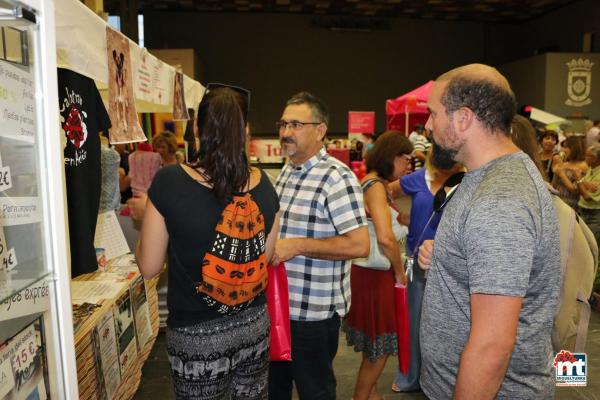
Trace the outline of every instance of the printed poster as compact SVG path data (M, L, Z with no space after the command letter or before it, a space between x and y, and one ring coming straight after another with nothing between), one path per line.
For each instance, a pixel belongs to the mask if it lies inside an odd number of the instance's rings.
M144 280L142 276L139 276L132 284L130 289L131 291L131 298L134 314L135 324L137 336L138 348L141 351L152 336L152 330L149 315L149 308L146 293Z
M112 126L109 131L110 142L113 144L147 141L146 137L139 124L136 109L133 87L131 65L129 51L129 42L127 38L118 32L107 26L106 30L109 77L108 81L109 93L109 107L108 112L111 120Z
M184 96L184 78L182 72L176 72L174 82L173 114L173 120L189 120L190 118L187 109Z
M130 292L126 291L115 303L113 310L119 354L119 361L121 373L124 374L134 362L137 356L136 336L135 331L134 319L131 301Z
M348 133L356 133L373 134L375 130L375 112L355 111L348 111Z
M36 128L35 101L34 94L35 90L33 77L28 68L24 67L19 67L5 61L0 60L0 136L19 140L30 143L34 143Z
M149 53L145 48L140 53L140 57L137 61L137 74L134 74L134 83L136 97L151 103L163 105L168 105L170 101L169 95L171 84L172 70L164 63L154 56Z
M45 376L45 356L42 344L41 319L38 319L12 338L0 345L0 397L4 400L15 400L28 399L43 400L47 399Z
M93 342L97 365L98 365L98 380L103 391L101 399L112 399L119 386L121 379L119 365L119 355L117 345L117 339L115 329L115 321L112 313L108 311L101 319L93 331Z

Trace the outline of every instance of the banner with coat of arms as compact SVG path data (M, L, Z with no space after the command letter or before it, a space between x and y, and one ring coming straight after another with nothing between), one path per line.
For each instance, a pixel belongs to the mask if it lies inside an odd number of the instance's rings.
M566 64L569 70L567 80L567 92L568 98L564 101L567 106L582 107L591 104L592 100L590 96L592 84L592 68L595 64L588 59L578 58L580 59L573 59Z

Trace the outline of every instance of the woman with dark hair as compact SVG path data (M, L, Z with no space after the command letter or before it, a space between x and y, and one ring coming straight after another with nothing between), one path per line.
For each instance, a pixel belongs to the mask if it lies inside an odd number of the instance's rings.
M250 167L245 152L246 133L245 128L246 114L241 93L224 87L212 90L203 97L198 110L197 121L201 145L197 163L193 166L180 164L164 167L157 174L150 188L141 233L136 252L139 268L144 278L149 279L161 272L166 254L168 261L168 293L167 348L177 398L216 399L232 398L263 399L267 396L269 345L269 320L265 305L266 265L272 256L277 234L279 201L275 191L264 172Z
M558 134L554 131L546 130L539 137L541 148L539 152L539 159L548 180L548 181L552 181L554 175L553 170L553 166L561 163L562 159L559 153L556 149L556 145L558 144ZM515 118L514 117L512 125L513 129L526 129L525 121L531 126L530 122L524 117L520 116L523 120ZM534 138L535 136L535 130L534 132Z
M353 400L383 399L377 391L377 382L389 355L397 354L396 320L394 306L394 283L406 284L406 278L398 242L398 232L394 231L392 217L398 214L390 208L391 202L389 195L388 183L396 180L410 171L411 157L413 147L409 140L399 132L389 131L381 135L366 156L366 165L367 173L362 181L365 210L373 223L378 241L370 246L379 245L385 257L389 259L391 266L389 270L383 271L352 265L351 280L352 303L343 325L348 345L354 346L355 351L363 353L354 393Z
M570 136L565 139L561 145L565 154L565 160L557 165L553 166L554 176L552 182L552 186L559 192L559 196L571 207L575 210L579 209L577 205L579 198L579 190L576 182L583 177L587 170L588 166L585 160L585 138L578 136Z

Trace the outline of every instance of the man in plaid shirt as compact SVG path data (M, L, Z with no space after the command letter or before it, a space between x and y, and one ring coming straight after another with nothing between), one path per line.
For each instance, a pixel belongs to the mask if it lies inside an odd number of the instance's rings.
M340 320L350 308L350 268L352 259L367 256L369 252L369 239L360 184L347 166L327 154L323 147L328 121L327 107L321 100L307 92L302 92L289 99L278 126L282 148L289 160L280 173L276 185L281 207L280 236L274 255L273 264L284 262L288 278L291 324L292 362L272 362L270 368L269 397L278 400L291 399L292 385L294 380L300 399L336 399L336 385L332 362L337 352Z

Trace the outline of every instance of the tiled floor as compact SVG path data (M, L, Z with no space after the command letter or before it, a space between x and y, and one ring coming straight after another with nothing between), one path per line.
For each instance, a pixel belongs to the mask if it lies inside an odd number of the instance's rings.
M135 399L159 399L163 400L174 399L171 386L171 381L165 346L165 335L160 333L152 352L143 369L143 378ZM557 388L555 399L566 400L600 400L600 313L593 311L590 325L586 349L588 357L588 364L587 387L577 388ZM337 398L341 400L347 400L351 399L358 366L360 362L360 354L354 353L350 347L345 346L345 340L342 334L340 340L340 347L335 362L335 368L337 379ZM397 399L407 400L425 399L421 393L402 394L395 394L390 389L397 363L395 358L390 358L379 382L379 389L385 399Z

